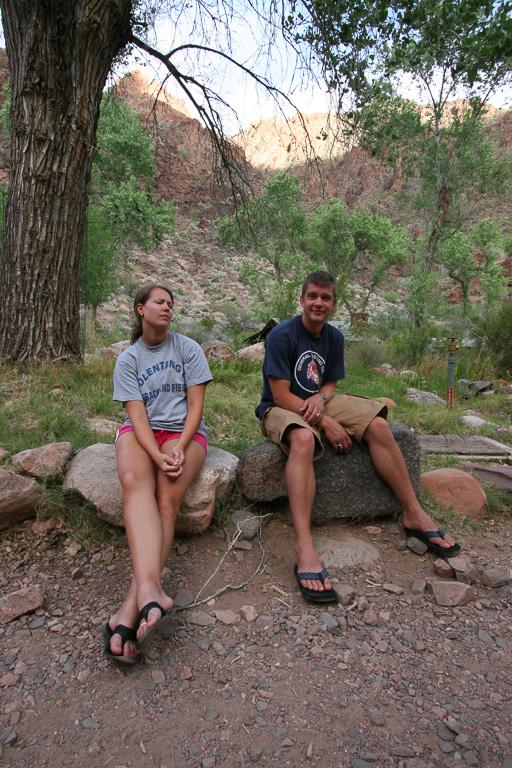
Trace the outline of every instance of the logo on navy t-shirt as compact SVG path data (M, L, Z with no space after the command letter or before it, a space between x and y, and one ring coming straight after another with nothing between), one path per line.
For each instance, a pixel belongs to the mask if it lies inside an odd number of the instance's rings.
M325 360L316 352L312 350L308 350L302 353L296 363L294 373L295 379L299 386L308 393L312 394L318 391L319 387L322 382L326 364Z

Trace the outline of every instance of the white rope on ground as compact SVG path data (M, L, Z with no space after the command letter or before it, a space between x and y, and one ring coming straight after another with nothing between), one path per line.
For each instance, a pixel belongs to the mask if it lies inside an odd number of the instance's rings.
M203 604L216 597L228 590L238 590L248 585L263 569L263 564L266 552L262 542L262 528L264 519L273 515L273 513L268 513L264 515L252 515L244 520L237 523L237 529L233 535L226 550L221 558L217 567L200 589L195 598L193 603L176 608L176 612L188 610ZM257 533L258 540L261 551L261 555L259 563L256 569L253 573L246 581L235 585L230 583L220 588L212 594L200 600L199 597L218 572L227 556L243 533L242 528L243 524L248 520L253 520L258 517L260 521Z

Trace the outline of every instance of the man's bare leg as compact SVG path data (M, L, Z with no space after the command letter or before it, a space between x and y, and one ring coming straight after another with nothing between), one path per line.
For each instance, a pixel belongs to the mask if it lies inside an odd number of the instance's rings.
M411 484L406 465L401 452L390 430L388 423L381 417L377 416L369 425L363 436L369 447L371 458L378 473L388 484L395 494L403 509L403 525L408 528L417 529L423 531L436 531L438 527L422 508L417 499ZM431 541L443 548L450 548L455 542L447 533L445 538L432 538Z
M313 459L315 444L315 439L309 429L293 426L287 430L285 437L290 449L285 470L285 478L295 534L295 549L297 557L298 572L310 572L317 573L321 571L323 567L315 551L311 534L311 515L316 489L316 484L313 466ZM320 580L302 580L302 585L314 591L324 591L324 587ZM325 589L329 591L332 587L330 580L325 578Z

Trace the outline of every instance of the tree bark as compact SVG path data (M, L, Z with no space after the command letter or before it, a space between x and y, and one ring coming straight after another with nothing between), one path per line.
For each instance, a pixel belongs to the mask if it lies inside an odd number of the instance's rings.
M77 360L81 358L79 324L78 273L84 233L89 186L101 96L113 59L129 41L132 0L0 0L11 79L11 157L9 191L4 217L4 233L0 279L0 357L19 362L33 360Z

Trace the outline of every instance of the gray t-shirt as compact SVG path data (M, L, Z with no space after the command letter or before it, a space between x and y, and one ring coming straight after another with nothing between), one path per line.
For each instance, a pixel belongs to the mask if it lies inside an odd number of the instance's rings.
M169 332L166 340L154 347L148 347L141 338L121 353L117 360L114 372L114 392L113 399L124 403L138 400L144 402L151 428L182 432L187 414L187 387L209 382L212 378L204 353L198 343L187 337L177 333ZM206 437L203 418L198 431ZM127 416L123 425L132 424Z

